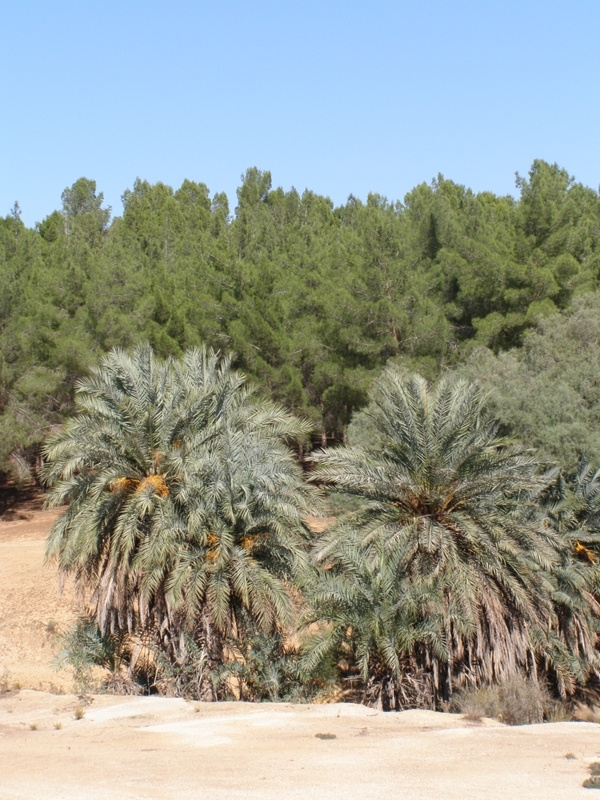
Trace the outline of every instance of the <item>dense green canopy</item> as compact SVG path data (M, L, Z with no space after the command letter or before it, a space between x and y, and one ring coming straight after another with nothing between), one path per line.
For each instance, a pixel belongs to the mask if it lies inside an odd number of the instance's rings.
M272 670L288 663L285 640L291 610L310 605L321 635L303 664L308 670L343 652L384 705L397 706L447 699L458 685L499 681L515 672L547 676L564 695L597 674L598 482L600 403L600 196L557 166L536 160L526 178L517 177L518 199L476 193L443 177L414 188L398 203L374 194L335 207L327 197L272 187L271 174L251 167L243 177L233 214L225 196L187 179L178 189L139 180L123 194L124 215L112 218L94 181L83 177L62 193L62 207L30 230L21 222L18 204L0 223L0 479L43 475L52 487L50 502L70 504L51 534L47 554L90 591L97 632L151 632L158 651L180 667L186 660L186 635L202 658L222 668L233 645L245 652L227 667L246 671L240 686L252 686L251 669ZM354 496L354 511L325 533L307 567L309 491L288 445L300 452L341 442L318 456L317 479ZM242 370L271 402L254 400L238 370ZM270 688L299 674L286 666ZM212 674L198 694L211 693Z
M140 180L123 194L124 215L112 218L94 181L83 177L63 192L62 207L30 230L21 222L18 206L0 222L0 468L15 474L34 460L46 430L72 414L75 381L114 346L129 348L147 340L161 356L176 355L203 342L235 354L235 362L273 398L314 421L316 442L342 438L352 412L365 404L370 383L391 358L430 377L465 360L475 345L496 353L521 345L524 333L559 310L569 309L576 295L597 291L600 266L600 198L596 192L574 182L563 168L536 160L527 177L518 179L519 199L475 192L442 177L416 187L397 203L372 193L365 201L352 197L340 208L313 192L273 188L270 174L251 167L243 177L233 214L223 194L210 194L206 185L187 180L177 189ZM561 450L571 459L575 448L570 445Z

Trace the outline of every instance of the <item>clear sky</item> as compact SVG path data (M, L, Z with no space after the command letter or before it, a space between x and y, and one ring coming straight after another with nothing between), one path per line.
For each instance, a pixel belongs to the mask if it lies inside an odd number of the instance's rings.
M187 0L79 0L26 0L4 4L0 32L0 215L7 215L16 200L29 226L61 206L61 192L81 176L93 179L116 215L122 212L120 197L137 177L178 187L185 178L206 183L212 192L227 191L233 211L241 175L250 165L272 172L274 186L308 188L342 204L350 193L363 199L371 190L395 200L439 173L478 192L514 193L514 172L526 175L535 157L560 164L580 182L597 189L600 182L600 2L596 0L395 0L272 0Z

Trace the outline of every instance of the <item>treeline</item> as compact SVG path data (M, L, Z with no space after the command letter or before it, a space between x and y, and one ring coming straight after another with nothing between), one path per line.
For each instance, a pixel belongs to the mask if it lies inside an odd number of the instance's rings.
M316 444L344 438L352 412L365 405L372 380L389 360L432 378L442 371L461 367L485 382L503 375L500 417L549 457L573 463L582 450L598 452L597 290L600 271L600 199L598 193L573 181L563 168L535 160L527 178L518 178L519 199L474 192L443 177L415 188L399 203L371 194L365 202L353 197L337 209L326 196L272 188L270 173L249 168L242 180L233 214L223 193L211 196L206 186L186 180L179 189L138 180L124 195L124 215L112 218L94 181L82 178L62 194L62 207L30 230L21 222L18 205L0 224L0 469L17 475L35 461L45 433L72 413L75 381L114 346L128 348L147 340L161 357L204 343L235 354L235 363L271 397L314 424ZM542 433L550 417L556 430L552 436Z

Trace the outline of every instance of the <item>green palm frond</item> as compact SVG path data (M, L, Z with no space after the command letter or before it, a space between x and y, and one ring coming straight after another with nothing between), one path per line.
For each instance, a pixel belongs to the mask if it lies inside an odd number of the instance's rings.
M352 644L363 673L369 663L370 681L377 670L398 682L400 698L403 684L430 675L433 697L447 697L455 684L501 680L517 670L531 671L534 658L552 671L560 687L571 687L600 666L596 650L598 619L582 593L590 583L580 582L566 538L534 512L537 499L549 481L539 474L535 457L508 439L497 437L495 422L485 412L485 396L476 384L446 376L432 387L420 375L407 378L390 367L373 388L371 403L363 414L369 421L371 437L369 444L317 452L313 479L364 500L359 509L342 517L316 541L313 554L316 564L326 568L311 586L312 621L352 632ZM581 495L600 499L600 475L587 470L579 483ZM332 634L325 638L331 644L341 640ZM317 638L318 653L325 653L324 644ZM569 614L577 624L566 625Z
M291 608L287 581L294 580L305 566L308 535L305 519L314 509L318 494L304 483L302 473L285 443L291 438L304 436L310 428L274 404L259 400L242 375L231 369L231 359L205 347L187 351L180 360L159 360L147 344L130 354L116 349L104 357L96 370L77 384L78 415L47 440L44 452L49 505L69 505L53 527L47 544L47 558L55 560L63 574L72 575L87 592L102 633L109 628L140 629L149 625L173 641L183 623L191 632L199 625L205 638L220 642L219 635L235 633L240 623L240 610L259 627L278 631L289 619Z

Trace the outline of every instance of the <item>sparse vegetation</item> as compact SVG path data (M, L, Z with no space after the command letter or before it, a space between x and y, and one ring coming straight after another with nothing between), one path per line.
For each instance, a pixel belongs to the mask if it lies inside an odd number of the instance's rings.
M596 694L595 699L596 703L592 706L584 704L580 702L575 704L573 711L572 718L578 721L590 722L595 723L600 723L600 708L597 704L598 698Z
M0 678L0 695L9 693L14 685L11 680L10 675L5 669Z
M72 667L75 688L78 694L87 698L93 691L97 691L100 687L98 681L94 681L94 667L102 667L115 672L119 670L127 648L126 637L122 635L108 634L102 636L94 619L88 616L80 618L74 626L63 635L62 639L63 647L56 657L55 661L57 668L66 665Z
M600 789L600 762L595 762L589 765L588 769L590 773L590 777L585 780L582 784L584 788L596 789Z
M448 706L449 711L463 713L468 720L479 721L484 717L494 718L508 725L518 725L539 723L550 718L556 705L549 692L541 685L520 675L515 675L499 684L462 689L454 695Z

